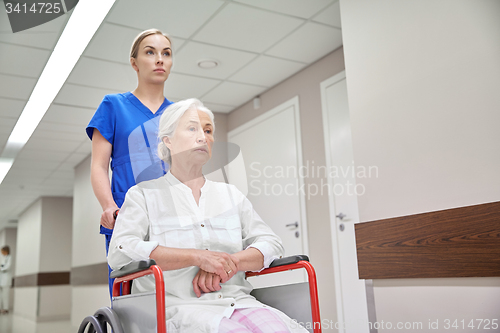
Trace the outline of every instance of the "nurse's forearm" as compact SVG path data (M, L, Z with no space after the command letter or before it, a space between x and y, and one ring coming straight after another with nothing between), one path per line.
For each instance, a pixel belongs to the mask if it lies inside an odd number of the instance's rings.
M112 145L103 137L97 129L94 129L92 141L91 175L91 181L94 193L100 203L103 210L117 208L117 207L112 195L109 176L109 168L112 149Z
M104 170L98 166L92 166L91 171L91 181L94 193L100 204L103 210L103 211L111 207L117 207L112 195L109 178L108 169Z
M239 259L238 270L241 271L258 271L264 267L264 257L262 253L256 248L250 247L245 250L241 251L232 255Z

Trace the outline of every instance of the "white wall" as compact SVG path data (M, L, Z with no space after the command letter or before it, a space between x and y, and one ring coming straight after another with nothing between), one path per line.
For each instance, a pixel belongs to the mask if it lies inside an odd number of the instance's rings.
M70 318L72 301L71 296L71 285L56 285L54 286L47 286L39 287L39 305L38 314L39 320L46 321L50 321L68 319Z
M40 256L40 272L58 272L63 271L68 272L71 268L71 247L72 213L72 198L54 197L42 197L43 204L42 213L41 241Z
M500 101L498 92L500 83L500 2L496 0L419 0L401 1L385 0L375 1L359 0L341 1L341 8L347 81L351 115L354 155L357 165L373 165L379 168L379 178L360 180L366 185L367 195L359 198L361 221L366 221L476 204L500 200L500 130Z
M79 165L75 167L73 205L72 251L71 267L78 267L103 263L107 261L106 257L104 236L99 233L100 217L102 210L97 200L94 195L90 181L90 164L91 158L89 154L89 157L82 161ZM76 331L83 319L87 316L92 314L101 307L110 306L110 301L108 287L107 283L97 285L71 285L71 320L72 330Z
M405 330L407 332L411 331L418 332L444 332L448 331L463 332L499 332L500 328L495 329L491 324L491 320L496 318L499 322L500 302L500 278L456 278L454 279L412 279L390 280L375 280L374 289L376 308L377 321L388 323L422 323L422 329ZM479 321L475 319L490 319L490 330L483 326L478 328ZM439 329L429 329L429 323L437 323ZM456 319L460 328L450 327ZM467 327L473 319L476 328ZM395 330L384 329L378 332L390 332ZM460 320L464 320L465 327L462 327ZM447 318L452 322L446 322Z
M17 251L15 276L32 275L40 273L46 273L69 272L70 268L71 249L70 245L71 237L72 198L62 197L42 197L29 207L19 218L17 234ZM14 310L15 314L28 319L37 321L44 320L51 320L68 319L70 314L71 297L70 286L66 285L40 286L36 285L18 287L14 287Z
M13 288L14 292L14 298L15 302L14 307L14 315L18 316L35 321L37 317L38 301L38 294L39 288L35 286L31 287Z
M20 216L18 221L17 242L16 268L14 276L22 276L39 272L40 262L41 231L42 217L42 200L39 199L25 210Z
M73 204L72 252L72 267L83 266L106 262L105 241L103 235L99 234L100 226L100 218L102 210L93 192L90 180L90 164L91 158L89 154L89 157L83 160L75 169Z
M496 201L500 200L500 111L499 91L500 83L500 1L492 0L426 0L398 1L340 0L345 58L355 162L358 166L378 166L380 176L356 181L365 185L366 194L358 198L361 222ZM500 278L460 278L443 279L374 280L375 301L378 320L402 320L423 321L439 319L442 325L444 319L497 318L500 307ZM418 332L432 331L425 326Z
M94 314L96 310L102 307L109 307L110 303L108 285L71 286L71 297L72 301L71 308L71 322L72 332L76 332L83 319L87 316Z

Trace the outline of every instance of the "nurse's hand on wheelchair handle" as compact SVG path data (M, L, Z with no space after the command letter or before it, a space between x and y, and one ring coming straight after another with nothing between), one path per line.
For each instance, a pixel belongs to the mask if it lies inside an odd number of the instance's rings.
M101 216L100 224L104 227L108 229L113 229L115 224L114 212L118 209L115 205L114 207L110 207L104 210Z

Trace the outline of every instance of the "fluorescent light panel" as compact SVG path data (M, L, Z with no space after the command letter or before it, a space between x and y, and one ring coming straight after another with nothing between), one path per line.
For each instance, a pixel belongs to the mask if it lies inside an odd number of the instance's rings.
M14 159L12 158L0 158L0 183L4 181L3 180L7 174L11 167L14 162Z
M75 8L44 69L38 80L32 93L12 132L2 153L0 161L0 183L2 182L13 163L15 157L29 139L57 95L85 49L116 0L80 0Z

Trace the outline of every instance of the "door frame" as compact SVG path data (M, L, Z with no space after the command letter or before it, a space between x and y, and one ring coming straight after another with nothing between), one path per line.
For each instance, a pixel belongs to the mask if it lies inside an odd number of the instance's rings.
M228 142L231 142L231 137L244 131L268 119L277 114L286 110L290 107L293 107L295 124L295 141L297 149L296 153L297 159L297 166L299 171L303 167L303 163L300 122L299 97L295 96L279 105L230 131L227 134ZM305 194L303 191L299 191L300 213L301 222L302 244L304 254L309 255L307 220ZM299 188L305 188L304 183L304 179L298 176L298 182Z
M334 283L336 295L337 315L340 333L345 332L345 320L342 283L340 269L341 271L340 263L341 249L339 248L336 212L334 194L329 191L328 196L328 200L330 220L330 224L332 243L333 264L334 272ZM322 114L324 135L325 153L327 171L332 169L332 155L330 143L330 138L331 132L329 126L328 104L326 92L327 88L338 82L346 79L346 75L345 70L321 82L320 87ZM367 308L366 300L354 300L359 304L359 308ZM327 177L327 180L329 188L334 188L334 183L332 177ZM359 221L352 221L355 223L359 223ZM357 259L357 253L355 253L356 257Z

